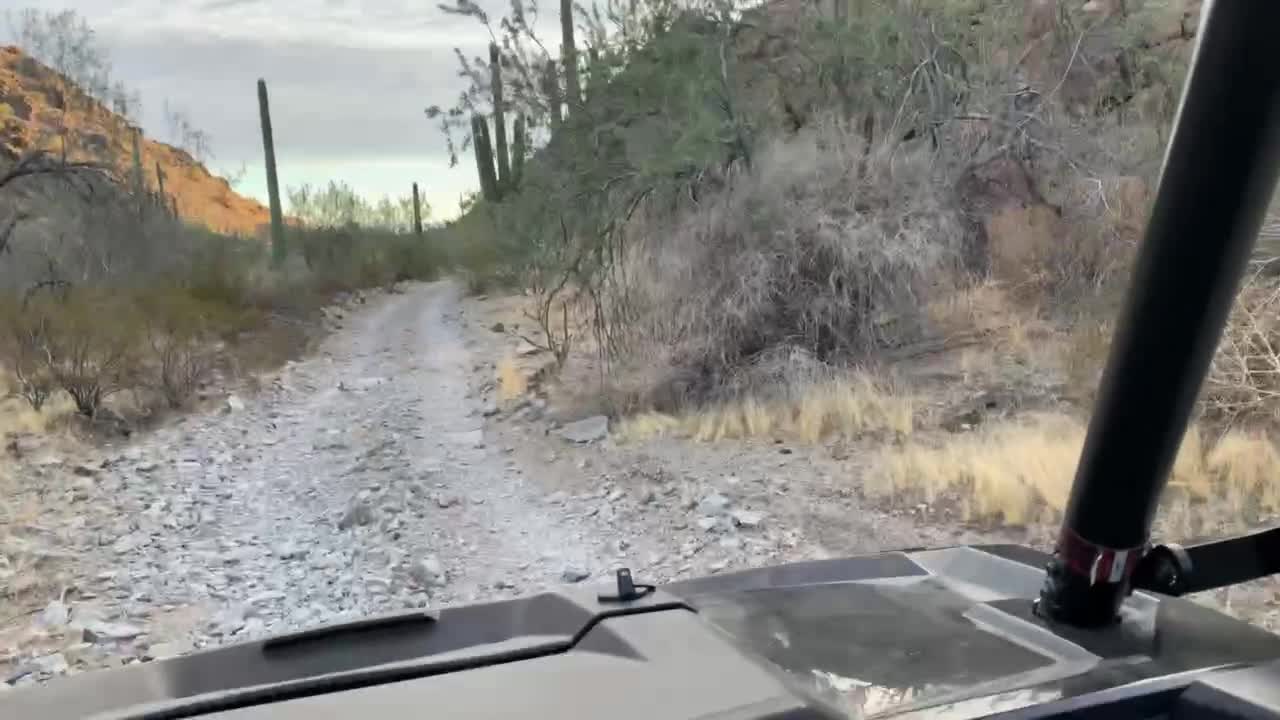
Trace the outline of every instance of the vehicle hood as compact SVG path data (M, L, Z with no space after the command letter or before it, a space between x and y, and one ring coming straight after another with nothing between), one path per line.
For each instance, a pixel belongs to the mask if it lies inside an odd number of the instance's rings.
M1083 694L1238 664L1261 662L1280 658L1280 638L1188 601L1135 592L1126 602L1116 626L1094 631L1051 625L1033 611L1049 556L1016 545L936 549L789 565L679 583L666 589L683 597L709 622L746 652L765 661L792 686L851 717L891 715L929 709L929 717L972 717Z
M1130 598L1116 627L1090 632L1048 625L1032 613L1047 556L1013 545L898 552L791 564L670 584L637 599L617 601L606 584L498 602L373 618L117 670L88 673L0 695L0 718L220 718L230 720L347 717L377 708L379 718L420 717L425 706L437 717L612 717L812 718L909 716L969 718L1087 694L1171 682L1215 668L1280 658L1280 638L1193 603L1139 593Z

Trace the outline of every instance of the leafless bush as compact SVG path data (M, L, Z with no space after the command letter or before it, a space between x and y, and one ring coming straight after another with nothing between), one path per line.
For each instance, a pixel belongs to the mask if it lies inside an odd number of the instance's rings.
M170 408L180 409L201 385L209 379L217 360L216 344L213 331L225 323L226 310L205 302L200 302L181 290L158 294L149 300L155 304L144 320L146 340L152 352L156 388Z
M92 418L96 414L104 398L129 387L136 381L138 326L137 313L131 302L114 293L75 289L62 297L39 297L26 304L25 311L43 319L48 335L43 347L45 367L53 381L71 396L79 413Z
M1203 401L1210 412L1227 420L1244 419L1280 419L1280 279L1273 275L1280 258L1271 258L1256 260L1237 297L1229 321L1210 368L1203 394Z
M7 299L0 308L0 325L2 329L4 342L0 345L0 363L10 368L17 382L18 393L37 413L41 410L56 386L48 367L47 359L48 329L46 320L36 315L23 312L21 304L17 299Z
M861 138L834 123L775 142L758 155L753 171L730 176L725 187L686 207L667 228L655 227L653 208L629 268L614 290L614 311L629 336L628 349L647 344L676 347L673 364L695 369L714 385L778 348L797 348L821 362L839 362L912 341L920 330L919 312L924 296L953 279L962 235L957 217L930 182L928 165L874 156L866 176L857 173Z

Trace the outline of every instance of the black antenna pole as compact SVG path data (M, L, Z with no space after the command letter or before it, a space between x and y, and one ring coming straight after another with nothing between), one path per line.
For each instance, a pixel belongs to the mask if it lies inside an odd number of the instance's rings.
M1276 29L1280 27L1280 1L1218 0L1205 3L1197 46L1160 180L1152 214L1110 354L1060 534L1037 611L1051 620L1089 628L1112 623L1130 587L1132 569L1147 547L1154 512L1276 184L1280 138L1280 63L1276 59Z

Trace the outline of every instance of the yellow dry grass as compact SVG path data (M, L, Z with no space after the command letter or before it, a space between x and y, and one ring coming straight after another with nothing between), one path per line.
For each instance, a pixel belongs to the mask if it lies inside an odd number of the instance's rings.
M984 333L1000 330L1007 326L1013 312L1011 303L1004 288L992 281L946 293L926 305L925 314L937 330L945 336L954 336L973 332Z
M883 450L863 486L870 495L931 503L944 494L956 497L962 517L968 521L995 521L1014 526L1055 519L1065 508L1086 430L1078 420L1058 414L1031 415L1019 423L997 426L974 433L951 436L936 444L917 442ZM1171 483L1195 493L1205 493L1216 470L1211 457L1206 463L1199 432L1193 429L1185 437L1172 472Z
M1008 290L1000 284L989 282L951 293L927 305L924 310L935 332L947 339L950 346L959 348L956 365L966 384L993 385L1029 375L1039 379L1055 376L1062 369L1063 339L1052 323L1042 317L1037 307L1011 298Z
M37 412L22 398L8 395L0 389L0 438L13 434L27 433L32 434L42 434L50 431L58 425L57 420L75 412L75 407L70 397L64 393L58 392L51 396L41 411Z
M1259 433L1238 431L1227 434L1206 454L1205 463L1213 482L1207 492L1227 501L1231 507L1239 513L1274 512L1280 510L1280 454L1272 440Z
M496 365L499 394L503 401L510 401L520 398L528 391L528 381L525 375L521 370L513 355L507 354Z
M934 503L944 492L959 495L962 515L967 519L994 518L1009 524L1023 524L1037 519L1036 514L1044 504L1060 509L1065 503L1084 433L1079 423L1068 418L1044 415L1033 417L1023 423L951 437L939 445L916 443L883 451L864 487L871 495Z
M915 424L914 399L891 385L859 373L851 378L813 384L805 388L792 400L763 400L752 397L679 416L657 413L642 413L621 422L618 437L624 441L637 441L656 436L678 436L705 442L732 439L785 437L799 442L814 443L830 437L854 437L872 433L887 432L902 436L911 435Z

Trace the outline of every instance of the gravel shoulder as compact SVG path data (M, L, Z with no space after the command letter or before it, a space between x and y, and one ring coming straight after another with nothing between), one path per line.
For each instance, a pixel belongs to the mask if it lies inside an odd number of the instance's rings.
M127 446L80 457L35 458L25 465L27 497L9 499L48 509L0 531L0 574L11 582L23 568L48 568L44 594L0 622L0 690L70 673L161 658L201 648L372 613L522 595L563 583L591 582L627 565L641 581L659 582L744 567L901 547L1028 539L1024 534L983 532L939 522L922 509L895 510L867 505L855 491L860 453L762 443L697 444L667 439L622 446L593 427L572 443L534 406L498 413L492 368L510 339L488 330L480 302L462 299L459 285L445 280L373 297L309 357L285 367L255 395L231 399L219 411L190 415Z

